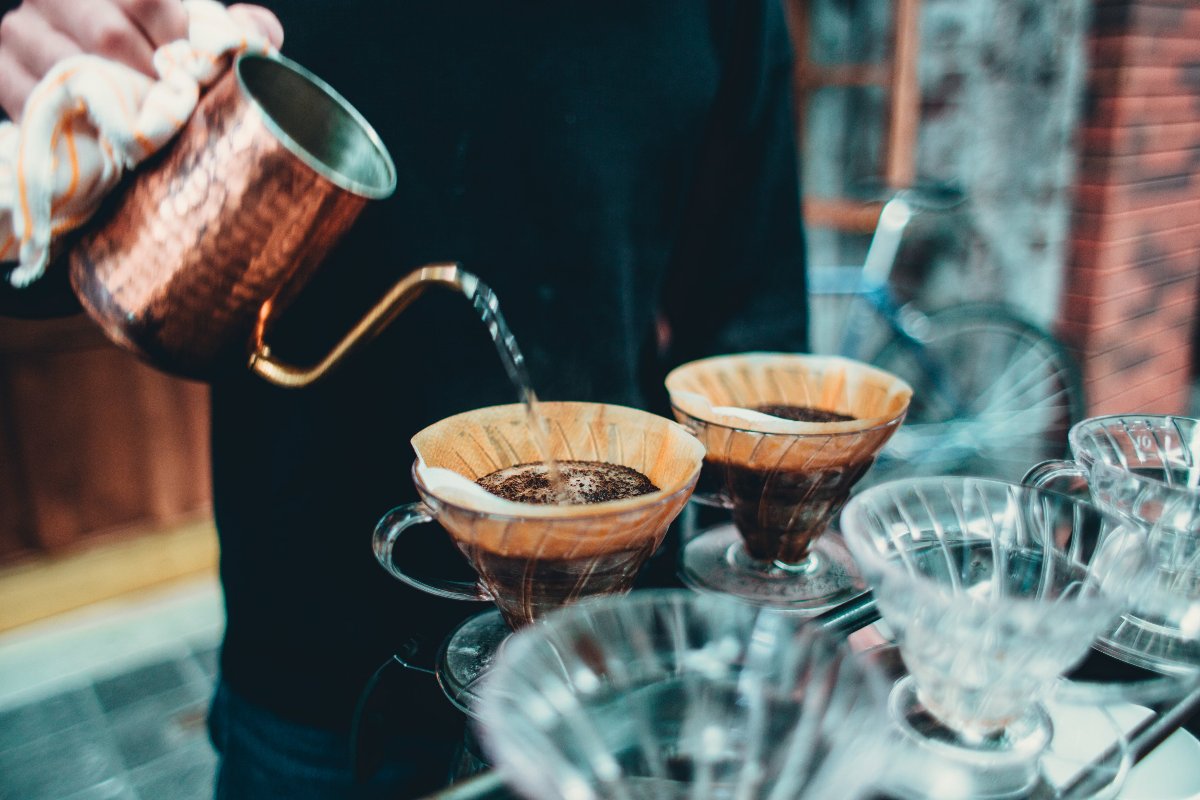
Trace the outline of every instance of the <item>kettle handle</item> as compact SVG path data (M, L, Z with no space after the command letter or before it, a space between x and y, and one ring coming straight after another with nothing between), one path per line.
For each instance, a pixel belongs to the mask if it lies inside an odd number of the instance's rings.
M273 300L266 301L260 309L254 332L248 366L256 374L271 383L285 388L300 388L308 386L325 375L353 349L378 335L431 284L442 285L471 296L479 282L475 276L462 270L457 263L440 263L423 266L401 278L318 363L308 367L300 367L288 364L274 357L264 339L273 308Z
M433 578L427 579L414 576L402 566L395 563L394 551L401 534L415 525L434 522L436 518L434 512L422 502L415 502L392 509L378 522L373 535L373 550L380 565L392 575L412 587L429 594L449 599L468 601L486 601L492 599L477 582L467 583L460 581Z

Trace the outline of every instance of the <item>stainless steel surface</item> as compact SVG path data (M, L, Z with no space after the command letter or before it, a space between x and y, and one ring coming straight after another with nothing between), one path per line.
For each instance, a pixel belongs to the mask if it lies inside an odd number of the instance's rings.
M879 620L880 615L874 596L869 590L815 617L814 622L835 634L844 637Z

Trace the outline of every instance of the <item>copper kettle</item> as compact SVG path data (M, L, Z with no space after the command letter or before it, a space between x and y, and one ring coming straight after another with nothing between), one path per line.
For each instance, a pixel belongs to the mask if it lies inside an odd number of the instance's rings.
M316 366L294 367L276 359L263 339L273 319L297 293L368 201L388 197L397 185L394 163L374 130L346 100L317 77L282 56L242 55L207 92L177 138L161 153L138 169L127 186L113 196L69 251L71 285L86 310L113 341L163 371L200 380L209 379L228 358L243 358L255 373L280 386L305 386L323 375L356 345L374 336L428 285L441 284L462 290L461 274L454 264L431 265L404 276Z

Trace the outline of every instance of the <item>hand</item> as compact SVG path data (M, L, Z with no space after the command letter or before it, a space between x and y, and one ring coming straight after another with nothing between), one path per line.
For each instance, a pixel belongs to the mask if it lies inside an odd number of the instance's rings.
M89 0L85 13L77 0L24 0L19 6L0 19L0 106L14 120L19 118L26 99L38 81L61 59L80 53L100 55L126 64L149 75L153 75L152 56L156 47L187 35L187 17L180 0ZM282 28L276 17L265 8L239 3L229 9L238 19L258 30L276 46L282 44Z
M282 26L275 14L263 6L241 3L229 5L230 14L249 29L256 30L270 42L277 49L282 46L284 35Z

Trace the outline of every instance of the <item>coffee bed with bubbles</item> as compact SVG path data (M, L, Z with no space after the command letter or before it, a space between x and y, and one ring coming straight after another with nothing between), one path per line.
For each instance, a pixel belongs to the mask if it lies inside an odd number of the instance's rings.
M538 504L557 504L582 505L631 498L659 490L644 474L628 466L598 461L566 460L556 462L561 478L561 486L554 486L547 464L538 462L521 464L501 469L477 479L478 484L493 494L511 501Z

